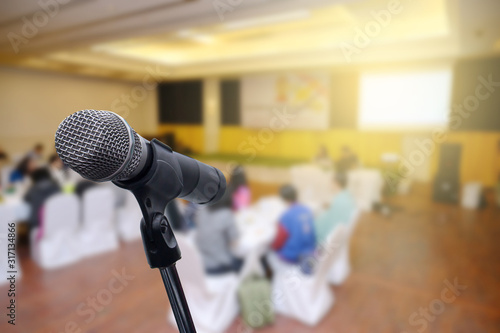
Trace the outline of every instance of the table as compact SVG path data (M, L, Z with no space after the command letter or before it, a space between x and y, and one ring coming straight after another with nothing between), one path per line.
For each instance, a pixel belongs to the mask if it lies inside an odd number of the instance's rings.
M27 203L23 201L22 197L15 195L4 195L3 197L4 201L0 203L0 206L8 208L9 212L9 216L12 216L14 220L13 222L22 223L26 222L29 217L31 209Z
M278 197L273 196L263 198L253 205L236 213L236 221L240 236L238 243L235 250L236 254L242 257L255 252L262 254L266 252L268 248L275 236L279 218L286 208L285 203Z

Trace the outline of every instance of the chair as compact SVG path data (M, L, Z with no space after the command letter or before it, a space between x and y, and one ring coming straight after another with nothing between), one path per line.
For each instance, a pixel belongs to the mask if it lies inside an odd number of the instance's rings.
M96 186L87 190L83 195L83 221L80 234L80 241L83 256L90 256L110 251L117 249L119 245L118 240L117 233L114 227L114 219L115 199L113 190L105 186Z
M129 191L124 191L124 199L123 206L118 209L117 212L116 224L117 230L119 236L123 241L128 242L141 238L140 226L140 222L143 216L138 203L134 195Z
M334 174L330 171L326 171L315 165L306 165L293 166L290 170L291 180L292 185L297 189L299 201L304 203L316 213L320 211L322 207L330 202L332 195L332 176Z
M72 264L79 260L81 256L78 234L79 229L80 207L80 203L78 199L75 195L61 194L56 194L48 199L42 209L43 209L41 222L43 225L32 230L30 235L31 251L31 255L34 261L40 266L45 269L53 269Z
M325 316L334 303L334 296L327 281L329 269L334 261L345 238L346 227L340 224L332 233L328 238L324 250L318 259L318 264L313 275L304 275L297 266L290 265L286 269L276 272L273 281L273 302L276 312L286 316L294 318L307 325L314 326Z
M374 203L380 202L383 186L383 179L381 174L378 170L372 169L356 169L348 172L348 180L347 187L354 197L358 208L362 211L371 211Z
M351 271L350 256L349 257L350 249L350 242L355 229L359 220L359 211L355 211L346 227L345 239L342 243L342 247L339 249L339 253L336 259L333 263L329 271L329 277L328 279L331 284L338 285L342 284L346 280L349 275Z
M220 333L225 331L237 316L239 312L239 307L237 297L237 290L241 278L237 274L231 273L218 276L207 276L204 271L202 259L192 240L185 236L177 233L176 238L179 246L182 252L182 259L177 262L177 267L196 328L198 333ZM175 326L175 320L173 314L170 309L169 316L169 321Z
M481 200L482 190L482 186L480 182L470 182L465 184L464 185L462 190L461 207L468 209L476 209L480 206Z

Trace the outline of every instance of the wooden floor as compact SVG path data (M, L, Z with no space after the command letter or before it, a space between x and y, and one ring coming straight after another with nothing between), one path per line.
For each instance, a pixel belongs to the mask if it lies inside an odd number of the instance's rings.
M283 332L292 333L325 332L374 333L433 332L496 333L500 331L500 211L493 207L477 212L464 211L456 207L431 203L429 190L423 188L408 197L394 198L391 202L401 208L388 219L376 213L364 214L354 235L351 250L354 271L342 286L333 288L336 299L334 307L317 327L310 328L290 319L279 316L273 326L257 331L262 333ZM29 259L27 249L22 249L19 254L22 260L23 277L18 284L18 314L16 328L6 325L5 311L7 287L0 287L0 332L149 332L177 332L166 321L167 300L159 273L147 266L141 243L124 244L117 252L85 260L73 266L54 271L42 271ZM455 281L468 287L452 303L439 302L446 287L445 281ZM114 273L123 271L132 278L120 293L111 294L109 282L113 280ZM112 295L107 304L95 312L86 303L99 295L103 297ZM238 318L227 332L236 333L244 332ZM260 193L270 193L276 189L260 188ZM426 311L433 305L436 315ZM452 297L450 293L445 291L444 297ZM413 315L414 322L412 326L409 318ZM420 310L428 319L419 315Z

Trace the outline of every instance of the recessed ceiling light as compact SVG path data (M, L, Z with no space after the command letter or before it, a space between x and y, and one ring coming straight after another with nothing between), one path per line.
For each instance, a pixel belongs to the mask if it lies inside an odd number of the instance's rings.
M206 34L200 33L198 33L190 29L182 29L177 32L176 35L181 38L186 39L192 40L203 44L210 44L214 42L214 38L211 36Z
M294 11L270 15L232 21L223 25L228 30L235 30L239 29L252 27L284 22L291 21L308 18L311 14L309 10L298 10Z

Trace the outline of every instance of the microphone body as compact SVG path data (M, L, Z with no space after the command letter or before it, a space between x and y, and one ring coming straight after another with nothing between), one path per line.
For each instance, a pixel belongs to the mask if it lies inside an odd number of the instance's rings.
M209 204L217 201L224 193L226 185L225 177L218 169L181 154L173 152L171 148L155 139L150 142L137 134L128 124L125 120L113 112L93 110L83 110L70 115L60 124L56 134L56 150L64 164L68 166L87 179L99 182L110 181L121 187L128 189L136 188L140 184L144 184L156 169L163 169L161 176L174 179L178 184L164 189L157 183L155 190L167 197L178 197L200 204Z
M55 142L56 150L64 164L70 167L85 178L95 181L111 181L116 185L131 191L136 198L143 214L140 227L145 252L150 268L159 268L180 332L191 333L196 331L175 265L181 258L181 253L167 218L169 214L167 206L174 198L179 197L200 204L212 204L223 196L227 184L222 173L217 169L181 154L176 153L168 146L155 139L150 142L139 136L120 116L108 111L84 110L68 116L59 126L56 132Z

